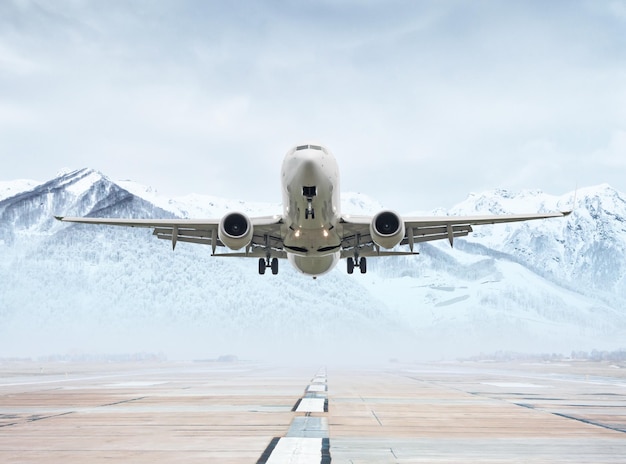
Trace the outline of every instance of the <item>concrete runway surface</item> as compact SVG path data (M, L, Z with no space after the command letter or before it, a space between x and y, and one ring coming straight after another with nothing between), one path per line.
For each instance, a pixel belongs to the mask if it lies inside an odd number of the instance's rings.
M188 463L203 462L228 463L567 463L626 463L626 367L608 363L572 362L557 363L476 363L390 364L381 368L284 367L258 363L132 363L106 364L7 362L0 364L0 463Z

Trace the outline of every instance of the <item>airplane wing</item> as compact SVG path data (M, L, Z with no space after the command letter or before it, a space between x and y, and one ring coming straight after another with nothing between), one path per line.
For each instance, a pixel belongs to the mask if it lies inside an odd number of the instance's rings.
M444 239L448 239L452 247L454 238L466 236L473 231L472 225L479 225L526 221L530 220L554 218L568 216L572 211L565 212L510 215L445 216L415 217L400 218L404 225L405 233L398 245L409 245L410 251L381 251L374 241L370 228L373 218L368 216L344 216L341 220L344 231L342 243L342 257L348 257L353 256L355 248L359 249L359 256L380 256L414 254L412 246L416 243Z
M216 253L216 247L227 247L219 238L219 229L220 219L131 219L80 217L71 217L55 216L57 220L65 222L146 228L153 228L153 233L157 238L171 241L174 249L177 242L185 242L208 245L212 246L212 254L216 256L249 257L267 257L266 249L270 247L272 257L286 258L286 254L283 250L283 244L280 232L282 221L281 216L274 216L250 218L253 230L252 241L245 251L240 253Z

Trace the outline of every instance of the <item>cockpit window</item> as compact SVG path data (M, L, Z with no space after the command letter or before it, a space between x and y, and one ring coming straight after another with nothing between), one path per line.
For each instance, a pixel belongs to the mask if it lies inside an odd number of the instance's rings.
M306 149L310 149L322 151L326 153L326 151L322 146L318 145L312 145L308 144L306 145L301 145L296 147L296 151L304 150Z

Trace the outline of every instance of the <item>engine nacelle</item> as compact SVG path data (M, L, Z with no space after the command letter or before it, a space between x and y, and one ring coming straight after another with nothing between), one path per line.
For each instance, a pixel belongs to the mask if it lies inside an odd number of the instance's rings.
M383 211L375 215L370 225L370 233L375 244L382 248L389 249L394 247L400 243L404 237L405 233L405 229L404 222L400 216L396 213L391 211Z
M245 247L251 243L253 236L253 228L250 220L246 214L234 212L226 215L220 220L218 231L219 240L228 248L234 250L238 250Z

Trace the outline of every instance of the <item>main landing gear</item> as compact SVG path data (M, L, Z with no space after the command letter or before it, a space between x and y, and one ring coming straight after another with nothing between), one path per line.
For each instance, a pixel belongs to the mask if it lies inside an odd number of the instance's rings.
M347 259L347 270L348 274L353 274L355 266L355 261L356 263L356 267L358 267L359 268L361 273L364 274L367 272L367 263L366 258L360 258L356 257L354 258L350 257L348 258Z
M270 267L273 275L278 274L278 258L272 258L272 259L268 258L259 258L259 264L258 271L261 275L265 274L266 268Z

